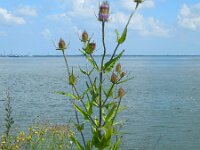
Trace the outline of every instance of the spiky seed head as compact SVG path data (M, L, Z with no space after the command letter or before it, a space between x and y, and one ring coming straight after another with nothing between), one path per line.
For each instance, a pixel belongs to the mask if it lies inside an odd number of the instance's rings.
M117 81L119 80L117 75L113 72L111 76L111 82L115 84L115 83L119 82Z
M66 49L66 45L64 40L61 38L60 39L58 45L59 49L62 50Z
M121 79L122 78L127 74L124 72L122 72L120 75Z
M85 30L82 34L82 40L81 38L82 42L87 42L88 40L88 34Z
M117 73L121 73L121 65L122 64L118 63L115 68L115 70Z
M118 97L120 98L124 97L125 93L124 89L123 88L119 88L118 91Z

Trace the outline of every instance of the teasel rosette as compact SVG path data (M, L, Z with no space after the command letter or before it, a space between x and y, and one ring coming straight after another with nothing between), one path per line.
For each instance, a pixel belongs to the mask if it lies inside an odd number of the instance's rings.
M109 18L109 5L108 1L104 1L100 4L99 9L99 13L98 20L103 22L107 22Z

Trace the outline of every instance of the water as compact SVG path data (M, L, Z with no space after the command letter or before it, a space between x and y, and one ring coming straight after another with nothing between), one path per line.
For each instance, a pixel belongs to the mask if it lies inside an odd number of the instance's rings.
M147 149L152 150L200 150L200 60L200 56L154 56L148 57L136 56L134 57L123 57L121 63L129 75L136 77L124 85L127 92L126 96L121 105L127 105L128 109L121 114L120 118L127 119L127 122L122 130L127 133L124 137L122 149L139 150ZM13 109L16 126L20 126L20 128L25 128L37 120L44 121L48 121L56 123L67 123L74 115L73 110L69 102L63 97L52 92L57 91L67 91L68 89L65 76L66 72L63 60L62 58L0 58L0 123L3 124L4 111L3 107L5 96L5 92L8 87L12 98ZM70 57L69 62L75 66L75 72L77 72L79 64L83 68L85 60L81 57ZM82 75L78 73L79 81L83 80ZM3 127L0 127L0 131L2 131ZM81 89L81 85L78 87Z

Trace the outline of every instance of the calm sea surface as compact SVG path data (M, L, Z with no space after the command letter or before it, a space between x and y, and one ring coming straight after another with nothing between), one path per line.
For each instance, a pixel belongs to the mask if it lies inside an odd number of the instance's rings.
M133 57L123 57L121 61L122 66L129 76L134 76L134 79L124 84L127 94L121 105L125 105L129 108L123 112L119 118L128 119L123 129L126 134L124 137L122 149L127 150L177 150L200 150L200 56L150 56L146 57L138 56ZM67 123L70 119L74 117L74 112L69 102L64 97L53 93L55 91L67 91L66 71L62 57L58 58L17 58L0 58L0 132L3 132L5 93L8 88L12 98L13 114L15 121L15 126L19 127L23 129L35 122L39 122L48 121L54 123ZM78 66L85 67L86 62L83 57L69 57L69 63L75 66L75 71L78 76L78 81L82 81L84 78L78 71ZM79 87L80 91L84 85L80 85Z

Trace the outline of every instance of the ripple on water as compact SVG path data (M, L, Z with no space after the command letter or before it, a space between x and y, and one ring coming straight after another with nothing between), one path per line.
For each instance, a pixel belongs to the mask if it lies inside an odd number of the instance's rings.
M127 92L126 97L121 103L129 108L117 117L127 121L122 131L126 133L124 136L122 149L135 149L178 150L186 150L190 149L195 150L200 150L200 93L200 63L200 57L124 57L121 61L122 66L128 72L129 76L134 75L134 79L125 84L125 88ZM54 91L70 91L70 88L66 85L65 70L62 58L0 58L0 122L3 122L4 112L3 106L4 102L6 89L9 88L11 94L13 107L13 113L16 124L25 129L29 125L38 120L43 121L47 121L59 123L65 123L74 118L74 112L69 101L60 95L54 94ZM69 59L70 64L75 65L75 73L78 69L78 65L83 66L83 57L73 57ZM78 73L79 81L85 79ZM81 85L79 91L85 85ZM3 130L1 125L0 131Z

